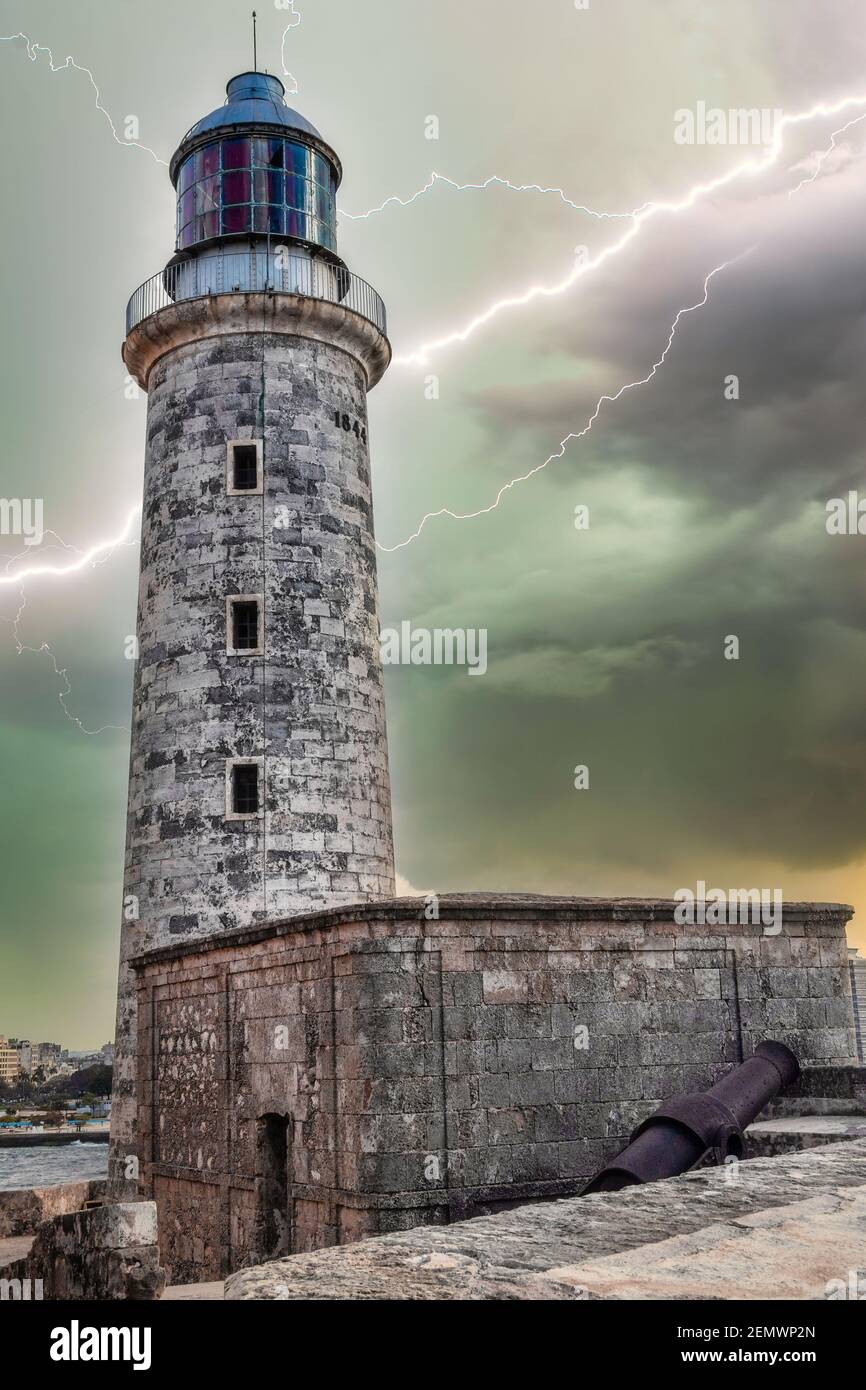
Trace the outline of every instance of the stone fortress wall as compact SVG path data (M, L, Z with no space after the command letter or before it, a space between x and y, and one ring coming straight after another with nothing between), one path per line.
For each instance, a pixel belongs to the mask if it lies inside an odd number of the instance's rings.
M159 1205L161 1257L171 1283L215 1279L257 1260L426 1224L442 1224L535 1199L574 1194L605 1159L622 1148L634 1126L670 1095L706 1088L768 1036L791 1045L803 1064L845 1065L856 1060L844 928L852 910L835 905L786 904L778 935L754 925L676 926L673 902L470 895L438 900L438 918L427 919L423 900L401 899L322 911L148 952L134 963L138 979L140 1191Z

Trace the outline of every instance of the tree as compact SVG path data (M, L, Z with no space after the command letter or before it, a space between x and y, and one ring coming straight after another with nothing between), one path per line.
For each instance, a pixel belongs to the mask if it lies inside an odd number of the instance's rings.
M67 1077L54 1078L47 1084L46 1093L61 1100L68 1100L80 1097L89 1097L107 1096L111 1094L113 1072L111 1068L99 1063L80 1070Z

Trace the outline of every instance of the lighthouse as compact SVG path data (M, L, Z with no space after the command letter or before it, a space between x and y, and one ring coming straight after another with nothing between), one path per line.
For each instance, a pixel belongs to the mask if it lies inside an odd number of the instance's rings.
M342 173L338 156L309 121L287 105L280 79L254 70L230 79L225 102L186 132L169 164L177 199L176 250L163 269L139 287L128 304L123 363L148 398L112 1133L111 1173L116 1185L136 1179L137 1036L135 956L313 909L387 897L394 891L390 793L381 667L366 395L388 368L390 349L382 300L338 255L335 200Z

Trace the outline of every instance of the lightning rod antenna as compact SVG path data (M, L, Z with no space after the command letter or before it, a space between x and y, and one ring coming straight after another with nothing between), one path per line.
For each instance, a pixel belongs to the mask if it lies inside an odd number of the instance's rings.
M257 17L256 12L254 9L252 12L253 36L254 64L254 70L257 71L257 50L256 31Z

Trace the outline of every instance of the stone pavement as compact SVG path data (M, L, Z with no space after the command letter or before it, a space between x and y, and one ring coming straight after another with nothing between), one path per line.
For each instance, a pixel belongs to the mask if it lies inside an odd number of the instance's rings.
M224 1285L222 1281L167 1286L162 1296L163 1301L213 1301L222 1300L224 1295Z

